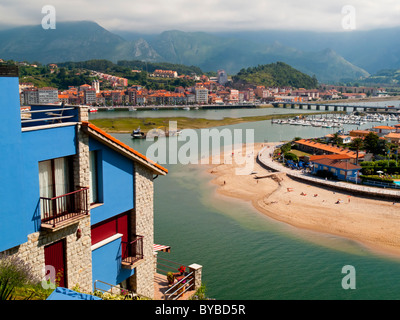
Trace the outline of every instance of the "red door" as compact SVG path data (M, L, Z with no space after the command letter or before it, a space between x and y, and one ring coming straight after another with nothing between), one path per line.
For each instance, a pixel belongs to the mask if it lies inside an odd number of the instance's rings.
M64 287L67 285L65 276L66 272L65 267L65 241L64 239L44 247L45 261L45 266L54 266L55 275L55 279L52 279L53 282L55 280L57 286Z

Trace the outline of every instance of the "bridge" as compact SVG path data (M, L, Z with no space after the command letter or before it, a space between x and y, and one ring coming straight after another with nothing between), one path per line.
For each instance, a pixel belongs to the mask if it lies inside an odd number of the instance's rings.
M327 111L331 110L336 111L356 111L373 112L384 113L382 112L391 113L400 113L400 108L391 106L363 105L336 104L328 103L321 103L299 102L272 102L273 107L279 108L277 107L289 108L289 107L293 109L297 107L300 109L317 110L323 110Z

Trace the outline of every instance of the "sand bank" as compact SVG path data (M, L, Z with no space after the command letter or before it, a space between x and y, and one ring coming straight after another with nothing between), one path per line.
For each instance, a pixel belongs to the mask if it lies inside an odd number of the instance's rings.
M383 253L400 257L400 204L386 201L353 196L324 188L313 186L293 180L284 173L272 173L255 162L257 153L265 144L255 144L253 153L247 151L241 147L235 149L234 153L240 153L254 160L253 174L237 175L236 169L242 165L233 164L231 152L222 156L218 165L209 165L208 172L214 176L212 182L218 186L217 192L223 195L249 201L259 211L274 219L297 227L347 238L358 242L373 250ZM262 177L256 180L255 176Z

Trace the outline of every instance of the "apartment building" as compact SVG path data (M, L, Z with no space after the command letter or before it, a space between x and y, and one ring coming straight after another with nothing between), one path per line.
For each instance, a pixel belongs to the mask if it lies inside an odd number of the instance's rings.
M58 89L56 88L48 87L38 88L38 100L40 104L50 104L57 103L59 102L58 97Z

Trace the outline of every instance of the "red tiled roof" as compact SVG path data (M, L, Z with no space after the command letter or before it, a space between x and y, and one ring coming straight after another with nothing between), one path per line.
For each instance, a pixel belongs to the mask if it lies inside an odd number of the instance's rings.
M329 159L325 158L325 159L314 160L313 162L319 164L328 166L344 170L351 170L360 169L363 167L356 165L349 163L351 162L334 159Z
M344 154L331 154L329 155L315 155L309 156L309 161L314 161L322 159L340 160L348 160L353 158L348 155Z
M332 146L325 144L316 142L309 140L302 139L302 140L295 141L295 143L318 149L322 151L329 152L335 154L342 154L347 155L352 158L356 158L357 157L356 152L350 150ZM363 154L359 154L359 158L363 158L364 156Z
M373 128L375 129L379 129L394 130L395 128L396 127L387 126L377 126Z
M157 168L165 173L168 173L168 169L167 169L156 163L142 154L125 144L120 141L107 133L89 122L83 121L81 126L89 128L93 130L105 138L115 143L124 149L130 152L131 152L137 156L141 159L145 161L148 165L153 166Z

